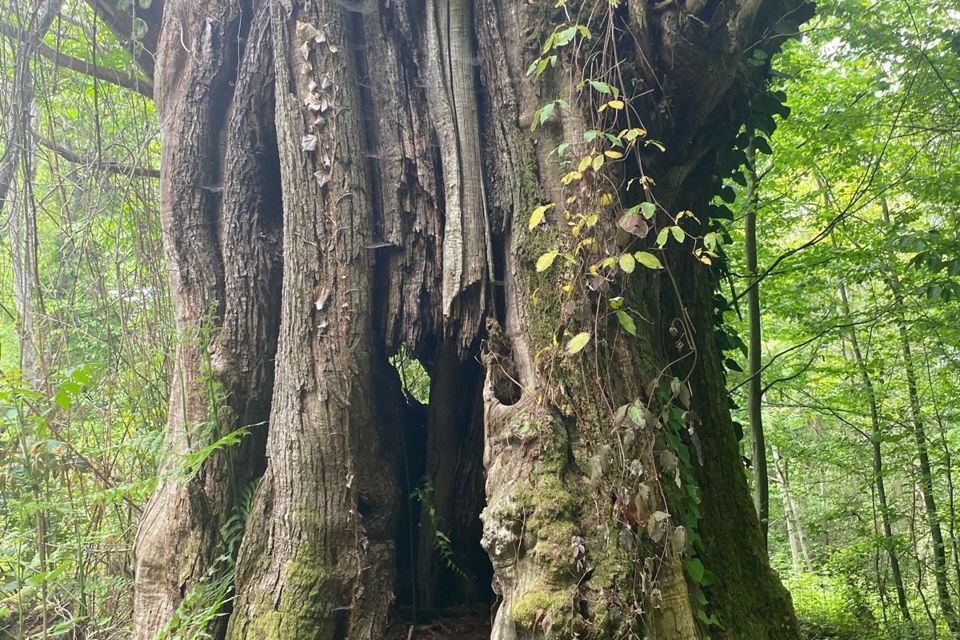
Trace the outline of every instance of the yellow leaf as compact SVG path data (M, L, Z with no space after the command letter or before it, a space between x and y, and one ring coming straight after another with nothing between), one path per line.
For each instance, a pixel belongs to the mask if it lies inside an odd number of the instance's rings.
M568 185L572 182L582 179L582 173L579 171L571 171L561 178L561 183L564 185Z
M608 150L603 153L609 158L614 159L620 159L624 157L623 153L613 150Z
M624 108L625 104L622 100L612 100L606 103L609 107L613 109L620 110Z
M554 249L543 254L536 260L536 272L542 272L550 268L558 255L559 251Z
M590 166L593 161L593 155L587 155L581 159L578 165L578 171L582 172L586 170Z
M626 253L619 256L619 265L622 270L627 273L631 273L635 270L636 262L634 258L631 254Z
M542 205L535 208L531 214L528 224L528 230L532 230L542 222L547 211L554 207L553 203Z
M588 343L591 337L590 332L581 332L576 335L567 343L566 348L567 353L571 355L578 353L583 350Z

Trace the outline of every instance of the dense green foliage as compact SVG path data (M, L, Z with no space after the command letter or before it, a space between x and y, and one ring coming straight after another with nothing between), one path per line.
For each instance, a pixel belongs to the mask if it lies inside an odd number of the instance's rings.
M137 522L155 483L160 427L165 423L171 319L156 214L156 181L133 175L133 166L156 166L158 146L152 103L140 94L55 65L47 56L32 56L33 114L30 148L14 148L8 142L16 108L12 88L22 40L6 36L0 42L0 110L4 115L3 164L16 157L19 166L2 213L6 233L0 234L0 537L0 636L24 637L66 635L82 629L90 637L122 637L130 618L131 554ZM52 49L119 70L132 71L130 57L83 3L66 3L43 40ZM26 36L37 29L33 3L0 3L0 27ZM39 277L30 290L33 335L23 336L23 301L15 299L13 260ZM20 244L36 242L35 265L15 256L13 225L21 228ZM37 337L36 358L21 372L21 345L29 345ZM83 162L70 162L50 147L67 150Z
M890 547L899 559L911 617L920 636L948 633L934 584L935 561L921 493L922 479L915 428L919 419L929 452L936 517L943 531L950 598L957 601L958 567L954 472L957 447L958 264L956 260L958 229L957 155L960 132L960 80L958 14L935 3L875 3L842 1L821 3L820 14L776 62L792 114L782 123L756 162L759 177L758 234L763 341L762 353L763 411L771 469L770 556L794 592L795 605L812 638L900 637L909 631L898 608L887 551ZM861 356L877 402L879 442L892 536L884 536L873 461L870 395L857 361ZM727 246L733 276L724 288L729 297L740 297L749 283L743 267L740 217L726 224L733 242ZM730 378L734 399L745 406L743 373ZM726 316L745 335L746 325L734 308ZM909 376L916 378L918 414L911 405ZM742 197L733 208L741 215L748 204ZM793 530L793 554L788 526Z
M955 470L960 438L960 12L929 0L914 3L824 0L816 18L773 64L791 112L769 137L755 131L755 203L739 173L725 193L733 216L723 224L729 275L719 284L729 304L724 320L734 334L748 335L742 299L754 280L745 269L743 215L755 206L761 279L763 412L771 480L769 549L772 562L785 580L808 638L851 639L948 637L960 600L960 531ZM48 29L36 25L39 3L1 2L0 7L0 165L17 167L1 213L8 232L0 241L0 637L124 638L130 614L131 556L138 520L157 479L174 338L157 211L158 135L151 101L136 91L54 63L54 51L137 78L132 55L82 3L66 2ZM746 407L745 349L730 343L728 383L734 402ZM411 396L425 402L430 381L403 359L398 363ZM18 122L15 86L28 82L33 115ZM898 560L906 606L899 605L890 559ZM218 615L220 600L195 605L199 616ZM938 528L944 540L943 561L938 562L932 530ZM210 585L217 600L231 591L222 580ZM744 427L743 456L750 458L749 428ZM43 46L26 49L39 30ZM746 425L747 410L735 407L735 414ZM886 511L877 494L882 479ZM29 74L17 63L27 54ZM13 135L27 121L25 138Z

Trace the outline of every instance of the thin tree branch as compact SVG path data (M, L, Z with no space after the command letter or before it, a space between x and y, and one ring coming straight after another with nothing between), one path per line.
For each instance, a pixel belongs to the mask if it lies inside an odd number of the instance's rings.
M83 156L62 145L47 139L38 137L38 141L41 146L51 150L69 162L102 170L109 173L158 179L160 178L160 170L151 168L125 164L111 161L89 162L85 161Z
M103 20L118 39L130 48L130 52L140 67L148 77L153 78L155 63L155 57L166 0L151 0L145 8L139 2L127 2L119 0L86 0L87 4L93 8L97 16ZM146 32L140 37L135 36L138 24L146 25Z
M737 296L738 299L746 295L766 278L785 260L795 254L815 245L830 236L834 228L845 219L867 204L883 194L887 190L883 187L877 195L867 199L865 203L857 206L873 184L902 115L911 90L916 79L915 72L908 84L908 88L899 106L889 133L870 169L860 180L853 195L846 207L842 210L819 232L812 238L800 245L784 252L779 256Z
M91 62L68 55L39 41L33 49L36 53L50 60L57 65L139 93L152 99L153 95L153 88L152 83L129 73L107 67L103 67ZM0 22L0 34L15 40L19 37L17 29L5 23Z

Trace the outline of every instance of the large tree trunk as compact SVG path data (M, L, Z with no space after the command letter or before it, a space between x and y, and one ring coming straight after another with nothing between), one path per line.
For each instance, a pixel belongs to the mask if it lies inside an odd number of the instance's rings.
M660 252L667 269L590 278L576 266L536 272L537 255L570 239L566 217L599 213L595 245L616 254L625 248L615 203L657 198L660 228L681 210L694 211L704 226L683 223L691 237L704 235L710 198L719 188L718 156L732 149L749 96L763 87L767 56L745 65L748 50L774 51L785 15L793 26L809 7L794 0L646 3L528 3L491 0L285 0L240 2L169 0L147 34L158 42L155 84L164 140L162 199L165 238L181 338L167 445L174 454L203 448L196 427L205 424L208 438L269 417L265 472L255 494L238 559L228 638L382 638L396 590L415 571L422 589L445 589L455 601L476 600L488 570L475 554L483 544L492 565L497 607L491 638L696 638L709 633L747 639L794 638L797 633L788 597L768 565L728 412L722 361L714 333L714 272L693 258L690 238ZM237 489L264 468L262 442L250 435L244 446L218 449L193 479L165 477L143 521L137 551L137 638L151 637L208 571L217 571L217 531L235 509ZM591 152L587 129L636 126L637 118L668 150L639 152L598 179L565 186L551 149L564 142L575 159ZM434 375L424 438L413 438L412 413L388 357L403 348ZM589 28L577 53L536 82L524 74L543 42L566 17ZM410 468L424 469L436 504L421 513L419 540L397 531L414 479ZM577 84L582 77L618 85L630 106L599 116ZM451 590L435 550L437 533L450 531L460 584ZM538 107L560 97L570 104L532 135L529 129ZM526 232L528 213L546 200L557 205L540 231ZM636 321L632 337L607 309L616 294ZM591 344L578 354L564 354L565 336L589 329ZM655 182L627 192L642 167ZM486 507L470 498L485 483ZM397 553L399 540L420 551ZM420 595L447 605L437 592Z
M163 233L178 337L166 446L168 453L157 489L144 512L136 542L135 637L147 640L172 619L181 622L190 612L175 613L185 596L226 569L214 562L222 551L221 529L234 512L237 496L263 469L263 450L273 375L273 359L279 314L281 198L273 118L273 75L269 28L265 8L225 3L170 3L166 8L157 57L156 98L163 139L161 191ZM197 474L185 478L184 455L208 452L211 445L239 427L251 430L239 446L213 449ZM251 44L239 48L238 39Z

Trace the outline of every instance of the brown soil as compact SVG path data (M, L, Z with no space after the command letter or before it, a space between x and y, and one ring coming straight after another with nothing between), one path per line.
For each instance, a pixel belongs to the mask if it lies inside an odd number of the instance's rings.
M397 620L387 631L385 640L489 640L493 612L486 606L471 606L469 607L460 607L428 612L419 612L417 616L417 624L413 626L411 610L401 610L397 612Z

